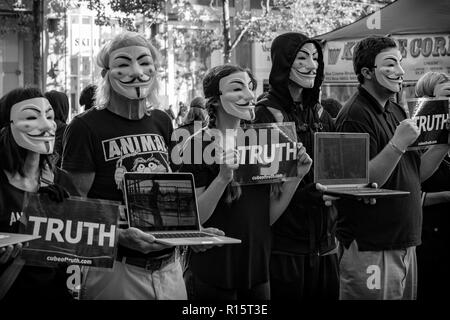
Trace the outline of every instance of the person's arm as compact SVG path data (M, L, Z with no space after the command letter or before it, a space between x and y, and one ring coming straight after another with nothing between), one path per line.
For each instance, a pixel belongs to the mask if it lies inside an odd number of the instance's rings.
M442 161L445 157L449 150L449 146L445 145L436 145L431 147L421 156L420 175L420 181L422 182L428 179L436 170L439 166Z
M200 223L202 224L208 220L213 213L220 199L228 184L232 181L233 177L233 172L238 166L239 161L236 161L235 158L238 155L233 151L229 151L222 159L222 163L220 166L220 171L218 175L211 183L207 188L203 187L195 189L198 197L198 207L200 218Z
M442 191L440 192L423 192L423 207L430 206L443 203L450 202L450 191Z
M297 145L298 150L297 157L298 161L297 170L297 178L293 180L284 182L282 186L281 185L282 190L279 198L275 198L275 196L271 194L270 207L270 225L276 222L286 209L290 202L297 189L299 184L303 178L309 171L312 164L312 160L306 152L306 150L300 142Z
M398 125L392 138L386 146L379 152L378 142L376 138L376 134L370 126L351 120L346 120L341 123L338 119L337 128L337 132L345 132L368 133L370 136L370 153L371 159L369 162L369 176L370 182L375 183L380 187L384 185L390 176L405 152L407 147L416 140L419 134L419 131L414 120L409 119L405 119Z
M369 161L369 177L371 182L376 183L380 186L383 186L391 175L403 155L406 151L406 148L416 140L419 134L419 131L415 121L411 119L404 119L397 127L393 137L380 153L379 153Z

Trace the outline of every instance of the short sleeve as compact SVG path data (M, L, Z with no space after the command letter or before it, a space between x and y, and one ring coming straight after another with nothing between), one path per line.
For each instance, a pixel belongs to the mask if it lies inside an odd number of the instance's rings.
M95 171L95 167L93 141L93 135L91 131L81 118L74 118L70 124L66 128L63 138L63 149L62 168L67 171L84 172L91 172Z
M337 125L336 130L338 132L362 133L368 133L370 136L370 159L374 158L379 152L378 140L376 139L376 135L373 130L373 129L366 125L360 122L351 120L345 120Z

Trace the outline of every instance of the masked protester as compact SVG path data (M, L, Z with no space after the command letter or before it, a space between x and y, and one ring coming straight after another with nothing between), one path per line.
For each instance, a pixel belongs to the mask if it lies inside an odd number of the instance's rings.
M422 244L417 247L418 275L418 300L436 301L448 295L446 288L450 287L450 278L441 276L448 271L448 262L450 259L450 253L448 249L450 245L450 206L450 152L438 168L431 177L422 183L422 205L423 209ZM450 97L450 78L446 73L430 72L426 72L418 81L415 87L416 97L432 97L441 98Z
M52 166L49 157L53 152L55 140L56 124L54 120L54 112L49 102L37 88L17 88L3 97L0 103L0 232L19 233L23 232L26 219L22 211L25 193L47 193L53 200L60 201L67 196L62 188L51 183L53 177ZM19 258L23 244L0 248L0 296L4 296L4 300L23 301L39 299L48 299L69 300L70 296L66 286L65 271L56 268L38 267L25 264Z
M391 99L401 90L404 73L401 62L402 56L394 40L387 37L367 37L356 44L352 61L360 85L357 91L340 112L336 121L337 130L341 132L361 132L370 134L370 151L369 174L371 180L383 188L410 191L409 196L401 198L380 198L374 206L365 206L355 201L343 200L339 204L338 237L342 245L340 265L340 299L415 299L417 287L417 264L415 247L421 243L422 210L421 205L420 184L433 173L450 148L446 145L431 146L422 156L416 151L407 151L407 147L415 141L419 134L415 120L407 118L405 110Z
M124 172L171 172L168 150L173 129L171 121L165 112L151 108L157 104L157 86L156 71L159 60L159 54L150 42L137 33L126 32L116 36L103 46L97 57L97 63L102 70L102 78L96 91L96 104L95 108L74 118L67 128L63 142L64 146L62 168L68 172L82 196L119 201L124 201L121 189ZM114 271L85 270L82 287L82 299L186 299L186 292L178 256L174 247L156 244L154 237L136 228L119 229L119 245Z
M225 231L227 235L241 239L241 244L213 248L205 252L192 252L185 275L189 298L196 300L234 300L239 299L261 300L270 299L269 284L270 226L281 214L289 202L298 185L311 166L311 160L302 145L298 145L297 155L299 159L297 170L298 176L295 180L283 183L283 195L276 199L271 197L269 184L232 186L233 173L238 167L238 154L233 143L234 136L233 132L240 126L241 120L250 121L254 119L254 86L256 82L249 72L239 67L231 65L223 65L210 69L202 82L210 121L208 127L196 133L189 141L194 143L187 145L183 152L190 154L191 163L184 163L179 171L188 171L194 174L199 211L201 222L206 226L216 226ZM194 164L195 154L195 139L199 139L203 145L203 158L200 164ZM205 159L208 150L213 146L217 149L216 162L211 164L210 159Z
M272 247L270 273L271 296L273 300L334 299L338 299L338 265L336 252L335 227L337 215L336 208L323 200L323 186L313 183L312 169L301 183L285 212L272 228ZM302 142L309 154L313 154L313 138L316 131L334 131L333 122L330 116L319 104L320 85L323 79L324 65L321 47L317 42L299 33L285 33L274 39L271 48L272 66L269 79L270 87L268 94L257 103L256 122L262 123L279 122L295 122L298 140ZM272 188L273 193L280 194L276 184ZM328 121L320 121L319 110L323 118Z

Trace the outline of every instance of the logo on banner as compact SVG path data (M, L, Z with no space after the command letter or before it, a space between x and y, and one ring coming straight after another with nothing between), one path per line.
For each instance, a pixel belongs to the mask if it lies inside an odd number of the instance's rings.
M329 48L328 51L328 64L333 65L334 65L337 63L339 55L341 51L341 49L339 48Z

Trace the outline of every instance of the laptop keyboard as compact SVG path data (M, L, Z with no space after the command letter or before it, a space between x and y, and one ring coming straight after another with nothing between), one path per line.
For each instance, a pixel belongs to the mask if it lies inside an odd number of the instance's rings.
M191 232L189 233L163 233L151 234L156 238L190 238L207 237L211 237L211 235L205 233L199 232L195 233Z

